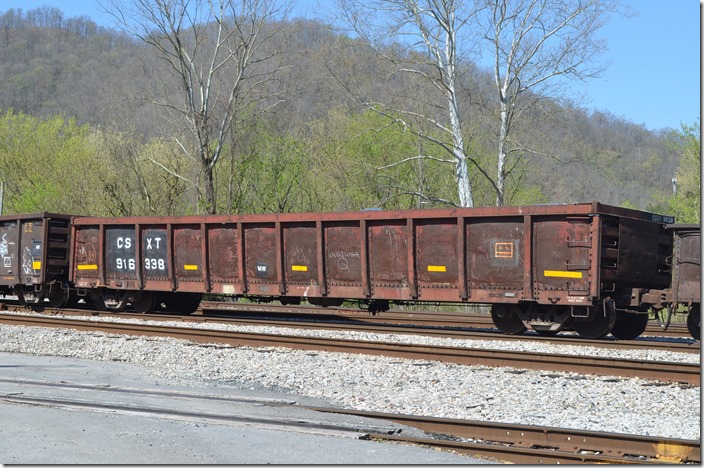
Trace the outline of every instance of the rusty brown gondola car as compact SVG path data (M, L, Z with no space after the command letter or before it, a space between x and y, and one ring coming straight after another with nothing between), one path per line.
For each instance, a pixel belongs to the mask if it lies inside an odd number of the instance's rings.
M69 275L70 229L71 215L41 212L32 214L12 215L0 216L0 259L2 271L0 275L0 295L15 295L22 304L40 304L47 298L53 306L60 307L68 303L70 294Z
M463 208L420 210L170 217L76 218L73 223L71 279L80 295L88 296L98 306L117 310L129 305L145 313L164 303L170 310L188 313L196 308L203 294L228 295L293 304L305 299L313 305L332 306L349 300L362 302L373 312L387 310L390 303L430 302L491 304L494 323L504 333L519 333L530 327L545 335L572 328L585 337L601 337L611 332L616 338L631 338L640 335L648 321L647 308L633 304L632 288L663 289L670 285L667 262L672 253L672 237L665 229L673 218L596 203L567 205Z
M701 226L697 224L673 224L667 226L667 230L672 233L674 244L673 256L667 261L670 266L672 278L670 286L666 289L634 290L634 302L640 306L652 306L662 328L667 330L673 314L684 308L687 314L687 327L689 332L695 339L700 340L701 271Z

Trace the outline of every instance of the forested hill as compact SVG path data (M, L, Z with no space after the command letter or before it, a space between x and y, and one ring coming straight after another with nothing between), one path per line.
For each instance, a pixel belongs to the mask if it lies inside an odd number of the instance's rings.
M184 147L177 116L154 104L160 94L178 96L178 83L153 48L116 30L99 27L87 17L65 18L59 10L46 7L25 12L10 9L0 15L0 141L0 174L7 185L6 210L50 209L89 214L176 214L197 212L198 191L190 181L203 176L177 153ZM433 155L427 144L354 101L334 73L343 64L355 73L356 86L376 96L391 95L400 82L389 77L363 47L345 47L351 40L332 31L329 26L318 21L297 19L280 26L287 37L279 63L280 72L266 87L271 96L242 107L247 116L231 134L215 172L220 212L337 210L379 207L384 209L442 205L442 201L457 198L453 172L446 164L414 161L398 164L423 150ZM516 132L531 152L514 171L508 204L596 201L663 211L678 163L677 153L668 142L670 131L654 132L609 114L588 112L573 102L543 100L539 112L532 112ZM491 73L465 62L468 78L461 84L468 103L463 110L468 150L480 164L495 158L496 114L485 102L492 100ZM476 187L476 204L491 205L495 201L480 172L469 167ZM91 201L80 201L70 190L81 190ZM43 186L28 196L27 187Z

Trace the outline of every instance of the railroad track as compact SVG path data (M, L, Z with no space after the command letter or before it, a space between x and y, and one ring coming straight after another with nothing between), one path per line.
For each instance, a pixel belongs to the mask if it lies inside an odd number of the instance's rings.
M202 301L200 314L205 311L214 312L236 312L244 314L259 314L266 313L276 317L297 316L319 317L321 316L338 317L342 319L384 324L468 328L496 329L490 316L486 315L444 312L410 312L394 311L382 312L374 315L363 309L343 308L326 308L302 306L287 306L269 303L263 304L235 302ZM679 337L691 339L685 323L673 323L664 331L655 321L651 321L642 336Z
M69 382L50 382L21 379L0 379L2 385L19 386L24 390L20 393L9 392L0 398L1 402L7 403L85 411L137 414L144 416L202 423L243 425L300 432L422 445L511 463L620 463L701 463L701 441L537 426L442 418L298 405L294 401L206 395L197 393L78 384ZM360 424L352 425L312 419L273 417L242 413L210 412L176 409L167 405L175 399L185 401L207 400L216 402L253 404L275 407L294 405L314 412L350 415L365 418ZM85 395L83 398L33 395L31 389L39 387ZM423 437L402 435L398 426L380 426L379 421L413 427L425 432ZM138 404L131 403L144 396L158 398L159 405ZM109 393L131 402L129 404L116 402L114 398L102 398Z
M646 349L699 354L701 350L700 344L692 339L688 339L684 341L666 341L643 338L636 340L621 341L613 339L589 339L574 335L542 336L531 332L520 335L506 335L494 330L487 331L460 329L448 327L432 327L374 324L370 325L362 323L345 323L325 321L312 321L308 319L299 320L291 319L283 320L259 318L222 317L214 319L209 316L196 316L180 317L186 321L201 321L205 323L220 323L249 326L268 326L288 328L318 329L336 331L352 331L370 333L393 334L401 334L460 339L512 341L538 341L558 345L588 346L598 348L621 349L627 350ZM179 320L178 316L170 316L169 320ZM133 314L130 318L139 318L139 314ZM161 320L163 316L155 316L157 320Z
M625 377L633 377L700 386L700 365L696 364L565 355L449 347L334 339L325 338L228 331L120 322L112 322L11 314L0 314L0 323L15 325L68 328L87 331L99 331L116 334L171 337L199 342L258 347L266 346L308 350L352 353L446 362L467 365L483 365L495 367L508 367L546 371L573 372L578 369L579 373Z
M588 431L531 425L524 425L403 415L384 413L317 408L318 411L333 412L387 420L418 428L431 433L442 434L464 439L471 439L475 442L449 441L443 445L433 441L433 445L469 454L493 457L514 463L536 464L559 463L631 463L662 462L679 463L684 462L701 463L701 446L699 440L672 439L607 432ZM373 435L370 437L382 440L394 440L398 435Z
M621 341L613 339L603 339L593 340L574 335L543 336L530 332L520 335L506 335L495 330L471 329L447 326L395 325L380 323L369 323L362 321L332 321L317 316L317 318L301 317L297 314L290 314L282 319L263 317L209 315L203 311L193 315L180 315L101 312L97 311L76 309L54 309L46 308L43 313L67 315L82 315L125 318L156 321L172 321L206 323L218 323L243 326L267 326L283 328L324 330L333 331L347 331L386 334L399 334L456 339L512 341L538 341L558 345L587 346L599 348L633 350L644 349L697 354L701 352L700 343L690 338L684 338L680 340L670 339L651 339L643 337L636 340Z

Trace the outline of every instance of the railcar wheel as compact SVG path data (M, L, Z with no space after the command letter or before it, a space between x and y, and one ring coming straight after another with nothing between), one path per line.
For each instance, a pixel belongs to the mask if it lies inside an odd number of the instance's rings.
M287 305L300 305L302 299L298 297L282 296L280 298L279 296L279 301L282 305L286 306Z
M700 341L700 305L696 304L692 306L692 307L688 315L687 320L687 327L690 334L694 339Z
M62 308L66 306L69 302L70 293L69 289L65 289L58 287L49 295L48 299L52 307Z
M614 326L616 318L615 309L610 305L596 306L592 309L587 317L574 317L573 322L573 329L582 337L590 339L597 339L602 338L609 334Z
M641 335L647 326L648 322L648 314L638 314L619 311L616 315L616 320L611 332L614 337L620 340L631 340L636 338Z
M156 293L149 291L141 291L138 295L137 299L131 304L138 313L148 313L153 311L156 305L156 300L157 296Z
M511 335L517 335L526 331L526 326L524 325L517 312L518 306L513 305L496 304L492 306L491 315L493 321L496 327L503 333Z
M385 300L374 300L369 303L368 307L368 311L373 315L375 315L379 312L385 312L389 310L390 306L389 301Z
M44 301L44 296L42 292L26 291L20 288L15 292L21 305L34 305L39 304Z

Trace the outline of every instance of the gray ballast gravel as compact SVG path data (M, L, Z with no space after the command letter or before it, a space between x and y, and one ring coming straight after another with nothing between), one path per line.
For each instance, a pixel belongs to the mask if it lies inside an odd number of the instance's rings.
M576 373L546 372L483 366L468 366L374 356L268 348L232 347L224 345L202 345L170 338L146 338L67 330L3 325L0 329L0 351L42 355L51 355L107 361L121 361L144 365L154 376L176 380L183 385L197 385L197 381L210 381L245 389L268 389L325 399L334 405L365 410L560 427L688 439L700 439L700 388L638 379L581 375ZM506 342L496 341L493 347L506 346Z

